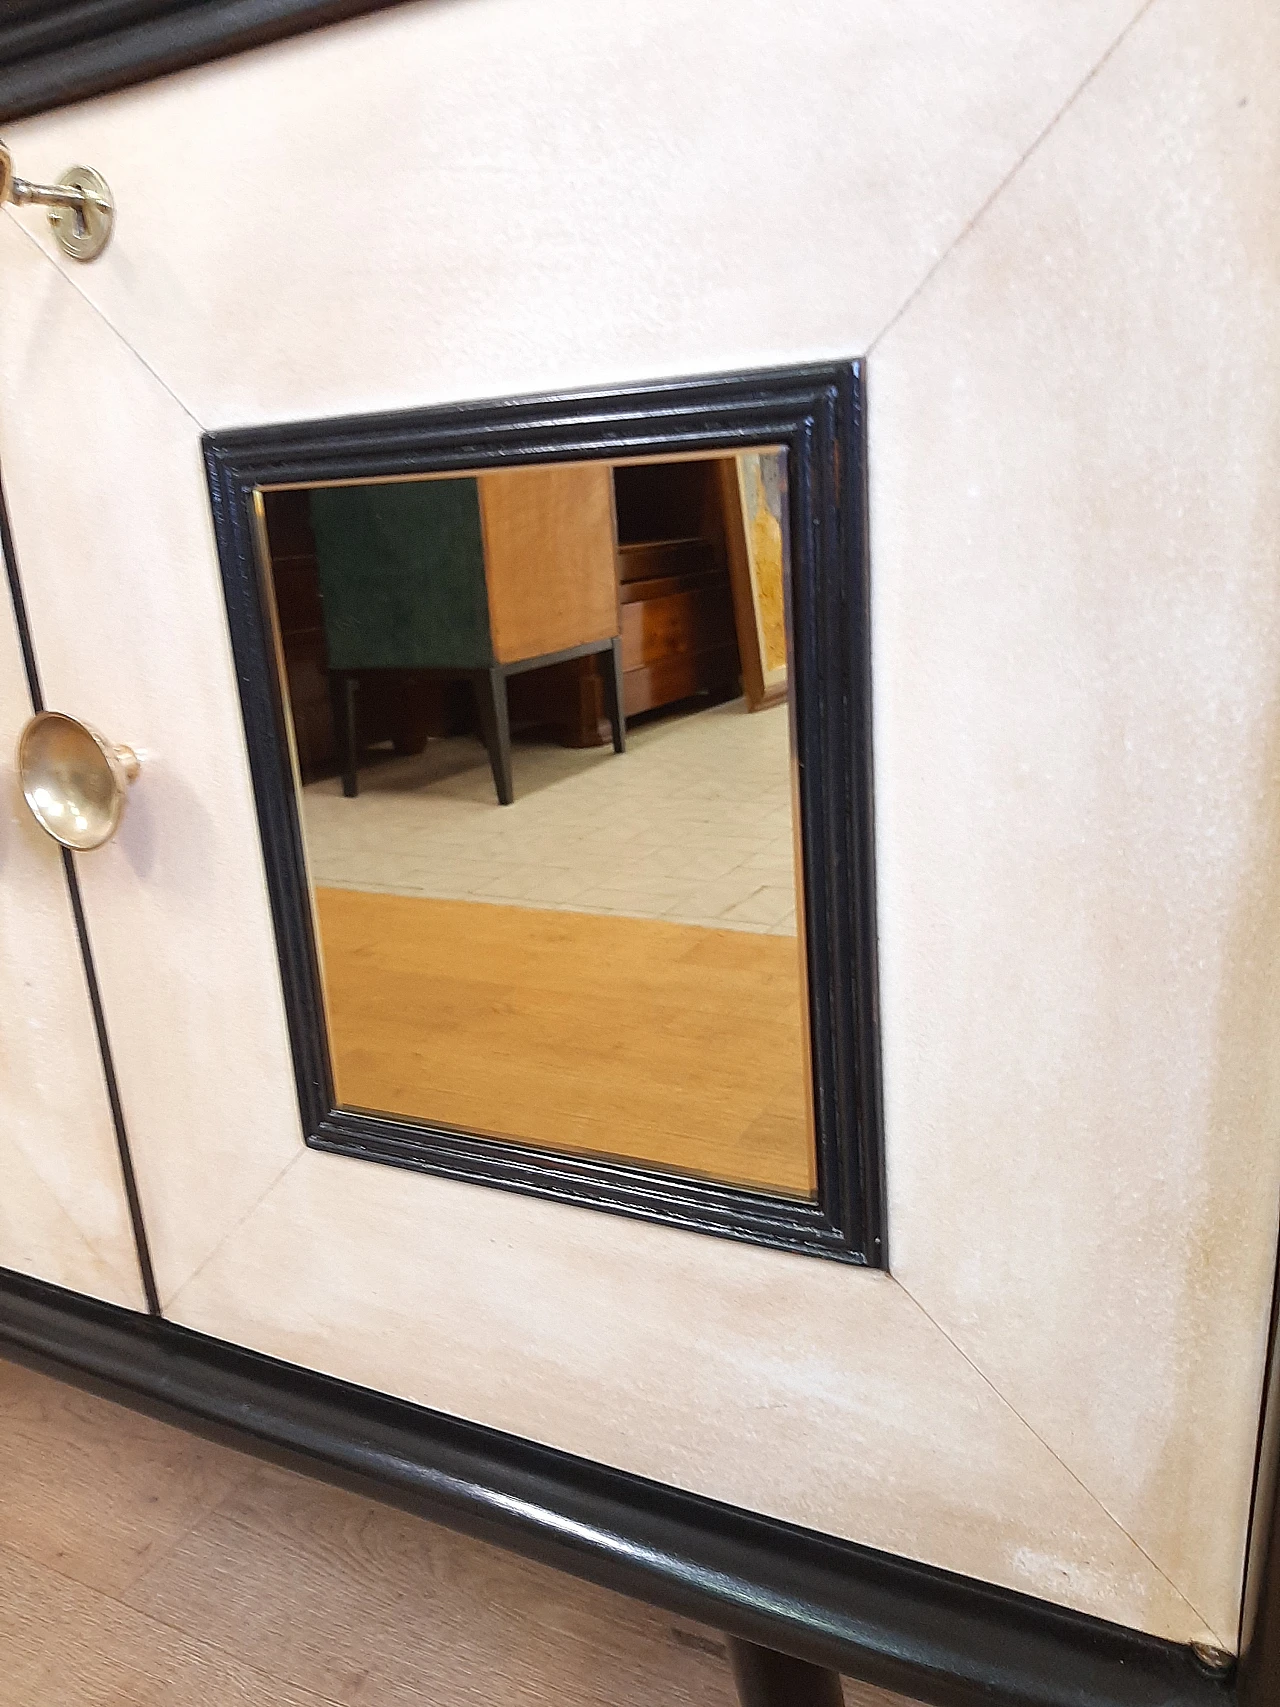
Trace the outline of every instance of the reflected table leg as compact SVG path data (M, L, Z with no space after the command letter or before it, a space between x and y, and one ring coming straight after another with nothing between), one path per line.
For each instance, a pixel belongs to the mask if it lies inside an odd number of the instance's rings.
M502 667L495 665L486 670L474 672L472 676L485 743L489 754L498 800L503 805L512 804L514 797L506 674Z
M610 721L614 751L619 754L626 751L626 732L623 693L623 678L620 636L615 636L612 640L608 651L602 655L606 707Z
M351 671L334 670L330 672L330 692L335 732L338 742L342 773L343 797L354 798L358 795L358 726L357 707L358 677Z

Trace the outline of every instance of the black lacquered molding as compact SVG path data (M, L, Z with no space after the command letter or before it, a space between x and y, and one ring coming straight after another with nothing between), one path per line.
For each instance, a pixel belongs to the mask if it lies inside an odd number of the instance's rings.
M1184 1648L1030 1598L724 1505L316 1374L219 1341L0 1270L0 1354L88 1388L153 1416L389 1504L755 1643L942 1707L1245 1707L1234 1688L1203 1673Z
M386 8L399 0L32 0L0 10L0 123L141 82L325 25Z
M1264 1403L1259 1431L1247 1551L1240 1636L1239 1696L1248 1707L1267 1707L1280 1702L1280 1256L1273 1291Z
M205 437L206 462L306 1141L317 1149L863 1265L886 1266L874 884L864 372L858 361L216 433ZM253 497L258 488L514 466L589 458L731 452L764 445L782 445L788 453L794 703L818 1186L816 1203L728 1186L684 1174L607 1159L608 1133L592 1158L344 1108L336 1102L288 728L273 648L269 574L258 553Z

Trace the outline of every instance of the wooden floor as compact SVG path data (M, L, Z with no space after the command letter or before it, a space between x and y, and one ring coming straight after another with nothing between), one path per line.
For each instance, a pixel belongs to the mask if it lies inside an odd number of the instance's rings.
M806 1197L814 1193L814 1153L807 1110L799 951L795 938L642 919L320 888L317 903L338 1094L344 1103L557 1147L659 1164L724 1181Z
M729 1707L735 1700L719 1635L381 1506L253 1461L11 1365L0 1362L0 1707L455 1707L496 1702L561 1707ZM846 1683L847 1707L905 1707L900 1698Z

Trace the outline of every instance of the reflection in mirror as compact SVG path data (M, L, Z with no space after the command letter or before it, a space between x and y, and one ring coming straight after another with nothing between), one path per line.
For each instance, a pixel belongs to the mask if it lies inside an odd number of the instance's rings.
M344 1106L573 1154L599 1156L808 1201L816 1197L788 691L788 518L785 452L765 445L744 454L519 466L384 482L262 491L259 510L292 725L337 1100Z

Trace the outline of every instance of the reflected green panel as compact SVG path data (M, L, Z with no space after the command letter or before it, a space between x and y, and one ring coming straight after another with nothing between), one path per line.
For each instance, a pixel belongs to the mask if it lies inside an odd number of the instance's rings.
M317 490L310 493L310 512L315 541L329 665L332 669L402 668L406 669L485 668L494 660L488 614L478 482L472 477Z

